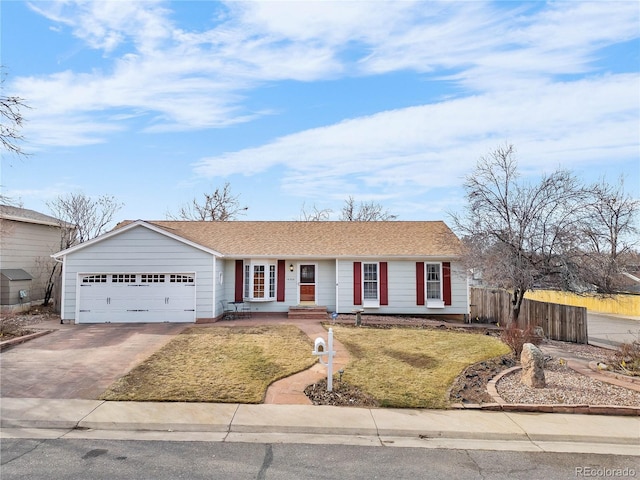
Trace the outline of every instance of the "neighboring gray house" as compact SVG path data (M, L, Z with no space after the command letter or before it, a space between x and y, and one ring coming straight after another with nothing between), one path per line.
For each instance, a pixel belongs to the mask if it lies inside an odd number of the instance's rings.
M41 303L45 296L45 291L54 262L51 255L61 249L62 225L68 225L55 218L35 211L7 205L0 205L0 305L3 311L27 308L34 304Z
M314 306L324 312L351 313L356 310L378 314L444 316L463 319L469 312L467 274L459 259L461 248L460 241L443 222L249 222L139 221L124 222L111 232L55 254L54 258L63 261L62 301L62 319L83 323L120 322L200 322L218 320L223 312L223 301L245 302L254 314L285 313L297 308Z

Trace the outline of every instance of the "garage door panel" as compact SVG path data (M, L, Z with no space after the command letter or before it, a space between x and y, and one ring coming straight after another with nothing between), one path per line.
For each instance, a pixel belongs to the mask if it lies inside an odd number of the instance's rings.
M78 323L140 323L163 322L195 322L195 283L193 274L120 274L98 275L83 275L80 282L80 291ZM178 278L177 282L166 280ZM141 278L147 281L142 283Z

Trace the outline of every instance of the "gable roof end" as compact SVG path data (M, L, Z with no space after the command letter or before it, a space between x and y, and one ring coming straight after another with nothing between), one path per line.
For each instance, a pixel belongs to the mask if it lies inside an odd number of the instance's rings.
M170 232L142 220L138 220L120 228L114 229L93 239L87 241L51 255L54 259L58 259L72 253L110 238L121 234L129 230L139 227L143 227L188 245L216 256L222 256L219 252Z

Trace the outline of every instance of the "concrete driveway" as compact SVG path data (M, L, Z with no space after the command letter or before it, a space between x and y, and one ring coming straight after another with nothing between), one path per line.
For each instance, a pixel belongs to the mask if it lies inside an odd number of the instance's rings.
M123 324L93 325L64 325L54 332L13 347L0 353L0 373L1 377L0 396L18 398L96 399L116 380L170 341L173 337L185 328L186 324L171 324L164 323L128 325Z

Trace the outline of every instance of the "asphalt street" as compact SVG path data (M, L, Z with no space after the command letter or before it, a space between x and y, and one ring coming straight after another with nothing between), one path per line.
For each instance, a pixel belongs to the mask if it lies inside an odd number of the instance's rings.
M611 477L632 478L640 476L640 457L567 453L530 452L367 447L347 445L322 445L151 441L3 439L1 444L2 480L28 479L67 480L104 479L148 479L159 480L180 479L277 479L281 480L316 479L414 479L427 478L435 480L466 479L503 480L601 478Z

